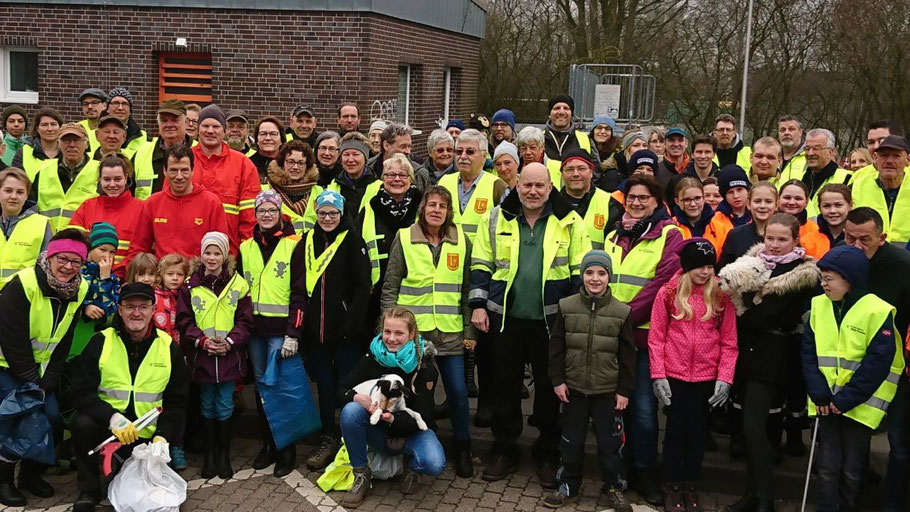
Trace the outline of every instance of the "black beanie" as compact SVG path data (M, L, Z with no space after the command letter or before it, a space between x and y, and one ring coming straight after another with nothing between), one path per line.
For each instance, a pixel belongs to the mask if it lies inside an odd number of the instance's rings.
M548 108L549 111L552 111L553 107L558 103L565 103L569 106L570 110L574 113L574 100L569 96L565 94L561 94L552 97L549 101Z
M716 251L711 242L704 238L699 237L695 237L686 241L679 251L680 262L683 272L687 272L700 267L708 265L713 265L717 263L717 256Z

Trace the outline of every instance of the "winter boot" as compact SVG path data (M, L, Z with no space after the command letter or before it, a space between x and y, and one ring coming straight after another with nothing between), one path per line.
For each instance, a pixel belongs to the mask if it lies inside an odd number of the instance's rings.
M340 445L340 441L337 435L327 434L323 434L320 438L320 442L316 449L311 452L306 461L307 468L311 470L322 470L333 461L336 456Z
M217 453L216 464L218 476L223 480L227 480L233 477L234 472L231 466L230 457L231 425L230 419L223 421L216 421L217 434L216 435L218 447Z
M474 473L471 455L471 445L470 440L455 440L454 443L455 450L454 465L456 475L461 478L472 478Z
M202 418L205 432L205 443L204 462L200 477L207 479L215 477L218 473L217 458L217 451L219 446L216 440L215 419Z
M276 458L276 449L271 431L263 409L261 399L257 391L256 397L257 409L259 417L260 429L260 434L262 438L262 445L260 450L252 462L252 468L258 470L264 469L274 463Z
M278 453L273 472L274 477L281 478L292 472L296 467L296 444L292 444L276 452Z
M54 490L51 484L50 484L41 477L47 469L46 465L31 460L23 459L20 463L19 476L18 481L20 490L25 491L39 498L49 498L54 496Z
M26 496L15 487L14 482L15 462L0 461L0 504L13 507L21 507L26 505Z
M353 468L353 472L354 480L351 488L341 499L340 505L346 508L355 508L361 505L369 491L371 487L371 473L369 467Z

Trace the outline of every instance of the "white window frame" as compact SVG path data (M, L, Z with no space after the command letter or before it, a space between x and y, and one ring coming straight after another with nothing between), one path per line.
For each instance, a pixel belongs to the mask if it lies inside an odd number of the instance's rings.
M406 69L406 73L405 104L403 107L404 109L403 124L409 125L409 110L410 96L411 74L411 64L400 64L398 67L400 72L402 67Z
M37 48L21 47L2 47L0 50L0 101L30 104L37 104L39 101L39 92L11 91L11 85L10 60L10 51L39 53Z
M444 69L444 95L443 118L447 124L450 114L451 92L451 86L452 70L449 66Z

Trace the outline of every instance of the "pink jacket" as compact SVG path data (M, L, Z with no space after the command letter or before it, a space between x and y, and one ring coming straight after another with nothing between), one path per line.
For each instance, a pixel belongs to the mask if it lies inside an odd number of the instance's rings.
M738 351L737 345L736 312L728 296L724 298L724 311L707 322L700 319L707 312L700 287L695 287L688 302L693 307L693 318L689 320L677 320L673 318L676 286L681 275L681 270L657 292L651 314L651 322L648 339L651 379L668 377L688 382L719 380L732 384Z

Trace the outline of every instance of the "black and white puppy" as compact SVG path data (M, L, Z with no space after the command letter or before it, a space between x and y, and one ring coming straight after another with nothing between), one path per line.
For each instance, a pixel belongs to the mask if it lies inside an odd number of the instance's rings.
M412 392L405 384L401 376L390 374L378 379L365 381L354 388L356 393L370 396L372 404L377 406L370 418L370 424L376 425L384 412L392 413L403 411L410 415L416 422L420 430L427 430L427 426L419 413L410 409L406 405L406 398L412 396Z

